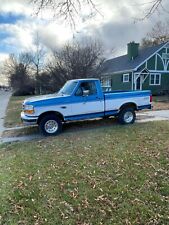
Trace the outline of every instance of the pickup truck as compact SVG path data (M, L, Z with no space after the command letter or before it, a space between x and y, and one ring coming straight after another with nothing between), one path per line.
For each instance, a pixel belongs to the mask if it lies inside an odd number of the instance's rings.
M121 124L131 124L135 122L136 116L135 111L146 109L151 109L152 96L150 91L123 91L107 92L103 92L99 79L78 79L67 81L65 85L61 89L59 92L49 95L40 96L27 99L23 102L23 110L21 113L21 118L24 123L29 124L38 124L41 132L45 135L54 135L59 134L62 130L62 126L64 122L71 121L84 120L96 118L102 118L112 116L116 116Z

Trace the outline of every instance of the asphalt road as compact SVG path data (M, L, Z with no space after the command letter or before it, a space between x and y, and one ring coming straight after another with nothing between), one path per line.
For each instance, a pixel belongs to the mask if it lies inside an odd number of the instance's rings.
M5 116L6 110L10 96L11 96L11 92L7 91L0 90L0 137L1 139L2 133L4 130L4 125L3 127L4 122L4 118Z

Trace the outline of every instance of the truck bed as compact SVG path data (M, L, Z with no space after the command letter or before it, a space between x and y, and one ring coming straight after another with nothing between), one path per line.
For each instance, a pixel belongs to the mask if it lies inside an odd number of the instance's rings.
M126 104L131 104L129 103L136 105L136 110L149 109L151 109L150 99L151 93L151 91L118 91L113 92L106 92L104 93L105 105L105 114L109 115L113 113L116 114L120 108L120 106ZM113 108L113 112L112 110Z

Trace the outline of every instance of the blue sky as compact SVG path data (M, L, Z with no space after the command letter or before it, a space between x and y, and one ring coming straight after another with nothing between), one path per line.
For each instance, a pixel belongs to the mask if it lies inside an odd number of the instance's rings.
M94 0L97 4L98 9L102 15L98 14L92 19L83 21L83 18L87 18L88 12L89 14L88 8L83 7L79 17L75 18L76 24L76 29L72 30L66 20L66 22L58 18L53 18L53 13L49 8L40 13L38 17L34 15L34 7L30 4L30 0L0 0L0 83L4 81L2 70L1 70L4 62L9 56L9 54L18 54L24 51L34 51L36 47L35 44L35 39L38 33L40 44L46 48L50 54L51 50L58 48L68 41L76 40L84 42L87 38L100 41L102 43L105 57L112 57L127 53L126 52L128 42L133 41L140 42L143 37L145 37L146 33L150 31L156 22L160 20L168 20L169 14L164 12L165 11L155 13L152 17L147 20L135 23L135 19L145 15L147 4L141 4L146 2L146 0ZM162 6L167 9L168 4L168 0L163 0L165 4Z
M1 52L9 54L13 51L15 51L15 47L11 45L6 43L5 40L6 40L12 37L12 33L11 35L10 30L1 30L0 35L0 50ZM25 16L23 15L18 15L11 13L1 13L0 16L0 25L18 24L16 23L19 21L24 21Z
M115 48L117 56L119 54L125 53L127 43L131 41L135 41L139 42L159 19L164 19L169 16L168 14L156 14L148 20L140 22L134 23L134 18L141 15L141 10L144 11L138 4L144 2L144 0L117 0L119 1L111 0L95 0L97 1L103 16L98 15L93 19L84 23L79 20L76 30L72 31L66 23L57 19L53 19L51 11L47 10L41 13L39 17L32 16L34 11L32 5L29 4L29 0L0 0L0 61L2 61L8 57L8 54L15 53L17 54L22 51L26 51L30 50L33 51L34 47L34 40L37 33L39 34L41 44L50 50L63 44L74 37L78 40L82 40L87 37L100 40L103 44L104 49L107 55L111 55L111 51Z
M23 20L24 20L25 16L20 14L19 16L19 14L15 14L11 12L6 12L8 13L3 12L1 13L0 14L0 24L14 24L18 22L16 21Z

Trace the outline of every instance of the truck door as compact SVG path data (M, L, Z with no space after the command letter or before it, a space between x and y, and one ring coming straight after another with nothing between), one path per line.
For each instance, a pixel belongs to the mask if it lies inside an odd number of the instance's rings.
M95 117L99 117L104 115L104 99L103 97L99 97L99 90L97 89L96 82L94 81L83 81L85 82L81 82L75 94L73 106L72 104L72 111L73 115L83 115L83 117L85 116L86 118Z

